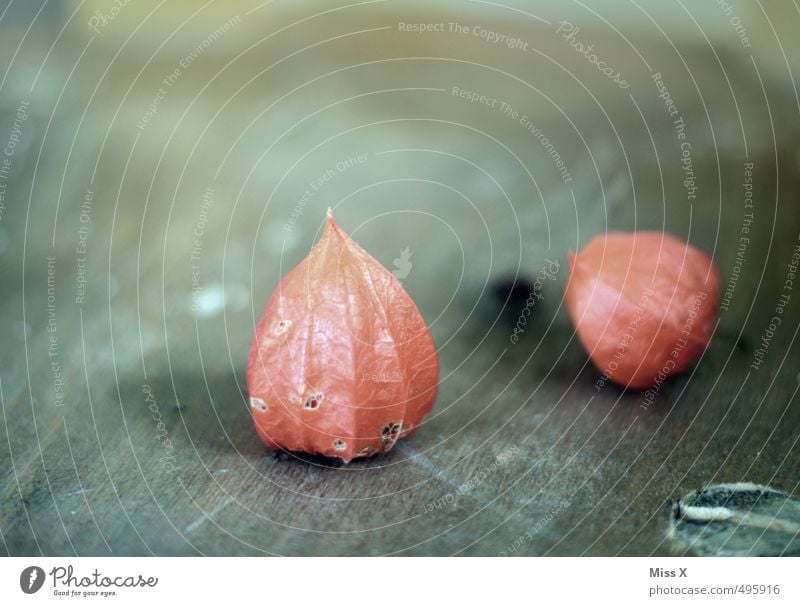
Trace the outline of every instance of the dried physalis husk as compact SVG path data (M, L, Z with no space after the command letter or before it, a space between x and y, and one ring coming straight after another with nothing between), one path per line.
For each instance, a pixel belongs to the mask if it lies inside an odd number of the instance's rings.
M686 368L696 361L710 342L718 306L720 277L718 268L705 253L668 234L644 231L629 233L613 232L595 237L578 253L569 253L570 275L565 290L565 303L579 338L595 365L608 379L630 388L645 389Z
M750 483L736 483L715 485L693 492L672 504L671 524L668 535L677 551L688 551L701 555L724 556L779 556L800 555L800 500L772 488Z
M281 281L269 300L256 329L248 360L247 381L253 418L259 435L269 447L336 457L345 461L390 450L398 439L412 435L433 406L438 385L438 357L431 334L421 314L401 283L387 270L340 229L329 212L323 234L311 253Z

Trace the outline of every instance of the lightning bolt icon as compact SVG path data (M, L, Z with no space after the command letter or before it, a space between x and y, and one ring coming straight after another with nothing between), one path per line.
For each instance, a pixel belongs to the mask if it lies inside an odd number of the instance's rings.
M38 576L38 572L35 568L31 570L29 578L29 590L33 585Z

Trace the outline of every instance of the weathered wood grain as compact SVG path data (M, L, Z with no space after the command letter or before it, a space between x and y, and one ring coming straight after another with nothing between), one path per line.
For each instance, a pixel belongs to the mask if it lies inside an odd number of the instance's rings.
M751 481L799 494L798 401L800 293L794 292L759 371L748 370L778 300L799 234L796 106L781 82L761 81L749 57L696 48L674 49L659 39L636 41L636 48L663 77L688 126L699 194L688 202L674 129L643 61L620 39L604 38L604 47L632 84L622 92L545 29L523 22L511 26L540 50L523 55L472 39L404 37L386 30L340 38L262 72L297 47L297 38L267 41L242 57L205 55L180 76L145 129L136 127L161 81L176 66L172 55L139 60L88 50L72 74L83 43L66 41L44 83L30 95L29 148L18 156L0 225L9 241L0 269L5 287L0 306L2 421L0 432L0 550L11 555L266 555L489 555L668 554L666 502L708 482ZM267 451L251 427L242 375L254 322L280 276L303 257L315 239L327 207L334 206L338 222L389 268L402 247L411 247L413 268L404 282L430 324L441 356L441 388L434 412L419 433L387 455L342 467ZM730 309L722 314L713 345L693 370L665 384L652 404L642 409L642 394L594 386L598 376L575 339L561 302L566 254L603 229L667 229L712 252L726 279L734 272L744 212L744 163L753 162L755 220ZM508 307L491 293L494 280L518 271L532 280L549 259L561 264L517 345L508 340L524 301ZM519 120L451 94L454 86L503 100L544 130L569 169L566 185L548 150ZM309 24L302 35L309 43L397 21L384 13L366 13ZM192 263L196 263L205 297L224 292L227 304L192 314ZM49 338L55 335L65 394L64 406L55 406ZM292 230L282 229L310 184L330 168L334 175L301 207ZM55 332L48 332L48 256L55 257ZM86 256L85 301L76 304L79 257ZM7 117L28 89L22 84L2 98ZM82 226L88 226L85 255L76 253ZM336 168L361 153L367 160Z

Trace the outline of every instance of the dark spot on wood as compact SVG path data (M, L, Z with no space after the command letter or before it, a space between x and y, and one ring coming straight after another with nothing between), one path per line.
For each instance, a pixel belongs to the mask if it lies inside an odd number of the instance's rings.
M507 303L510 307L514 308L525 303L530 294L535 288L534 283L524 276L505 275L495 279L491 286L492 292L496 299Z

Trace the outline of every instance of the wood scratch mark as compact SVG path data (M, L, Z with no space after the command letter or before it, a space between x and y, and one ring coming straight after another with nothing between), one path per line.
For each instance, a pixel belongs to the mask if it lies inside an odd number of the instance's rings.
M186 526L184 533L192 533L205 523L206 520L211 518L217 514L235 500L231 497L227 497L226 499L210 512L205 512L195 520Z
M424 455L417 452L405 442L400 442L394 447L405 454L410 460L444 481L458 491L463 488L464 483L457 480L448 474L446 470L442 468ZM506 519L510 519L505 508L499 505L496 499L491 499L487 502L482 502L480 509L487 509L494 514ZM561 537L543 526L535 533L552 541L556 541ZM472 498L478 498L475 494Z
M439 466L434 462L423 454L417 452L405 442L398 442L394 448L401 451L413 463L421 467L442 480L457 490L464 483L452 478L447 471Z

